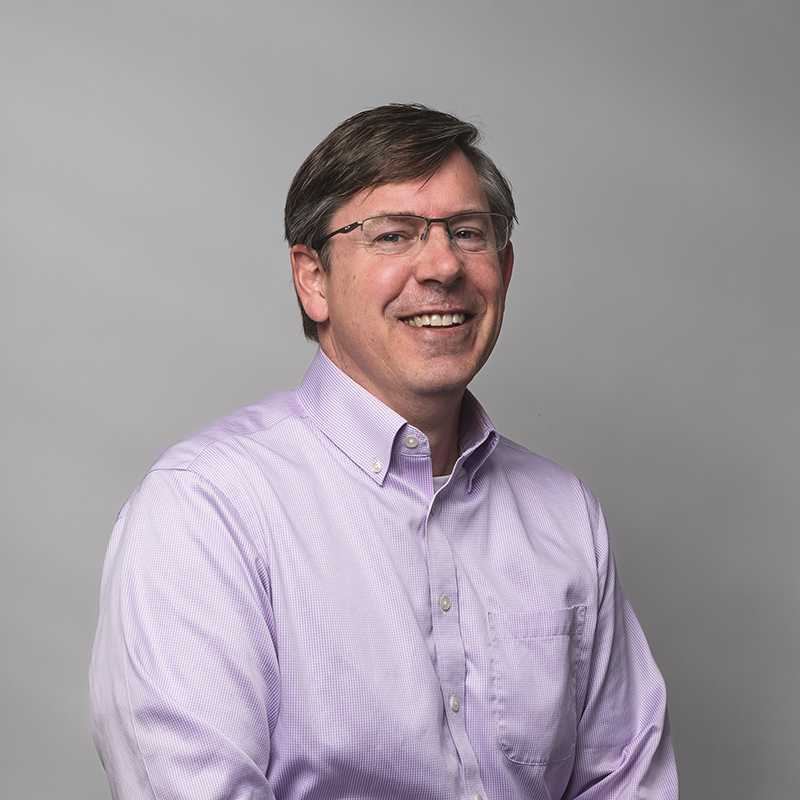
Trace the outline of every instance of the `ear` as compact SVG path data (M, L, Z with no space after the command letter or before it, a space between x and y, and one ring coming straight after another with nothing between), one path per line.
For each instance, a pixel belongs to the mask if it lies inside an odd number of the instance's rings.
M504 250L500 262L500 269L504 286L504 291L507 292L510 282L513 269L514 257L513 244L509 241Z
M316 251L303 245L298 244L291 247L290 254L294 284L299 298L305 311L311 319L318 323L325 322L328 318L328 313L326 293L326 273L323 269L319 256Z

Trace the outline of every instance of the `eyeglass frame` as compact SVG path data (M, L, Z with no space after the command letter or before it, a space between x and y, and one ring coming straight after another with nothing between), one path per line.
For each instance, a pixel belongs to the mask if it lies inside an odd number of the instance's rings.
M503 214L495 212L476 211L474 212L462 212L446 218L429 218L415 214L386 214L370 216L361 221L356 221L325 235L312 244L313 249L319 251L320 247L335 235L349 233L358 227L362 227L362 241L366 247L366 242L363 242L363 224L372 219L376 219L397 217L404 218L421 219L426 222L426 226L419 238L420 243L426 241L430 225L434 223L443 223L449 239L453 242L459 251L468 255L485 255L500 252L508 245L510 238L511 219ZM464 250L459 246L450 225L451 220L461 217L473 216L477 214L503 218L506 222L506 241L502 246L493 250L479 251L475 252ZM403 255L409 251L407 250L395 254L381 253L380 255L391 257L397 255Z

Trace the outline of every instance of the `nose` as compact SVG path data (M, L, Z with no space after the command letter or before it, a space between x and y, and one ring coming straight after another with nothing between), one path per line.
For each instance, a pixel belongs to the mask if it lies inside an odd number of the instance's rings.
M463 269L463 255L453 242L448 232L446 222L435 221L429 224L417 250L415 261L415 275L418 282L435 281L446 286L451 284L461 276Z

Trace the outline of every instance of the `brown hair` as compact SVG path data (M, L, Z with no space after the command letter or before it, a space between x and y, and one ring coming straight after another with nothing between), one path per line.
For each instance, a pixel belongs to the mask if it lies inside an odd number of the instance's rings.
M511 186L491 159L476 146L481 134L476 126L452 115L417 104L390 104L358 113L337 126L309 155L298 170L288 192L284 217L286 238L290 246L301 244L311 249L327 232L333 215L348 199L362 190L379 184L404 182L424 177L437 170L455 148L461 149L474 167L492 212L503 214L513 222L516 218ZM305 337L318 342L317 326L300 305ZM318 252L323 268L329 269L326 242Z

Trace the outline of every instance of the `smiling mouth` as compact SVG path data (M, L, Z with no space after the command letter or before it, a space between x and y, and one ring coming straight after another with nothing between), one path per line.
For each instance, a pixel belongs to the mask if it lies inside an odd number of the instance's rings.
M403 319L406 324L417 327L453 327L463 324L467 315L459 311L454 313L444 313L440 314L436 313L411 316Z

